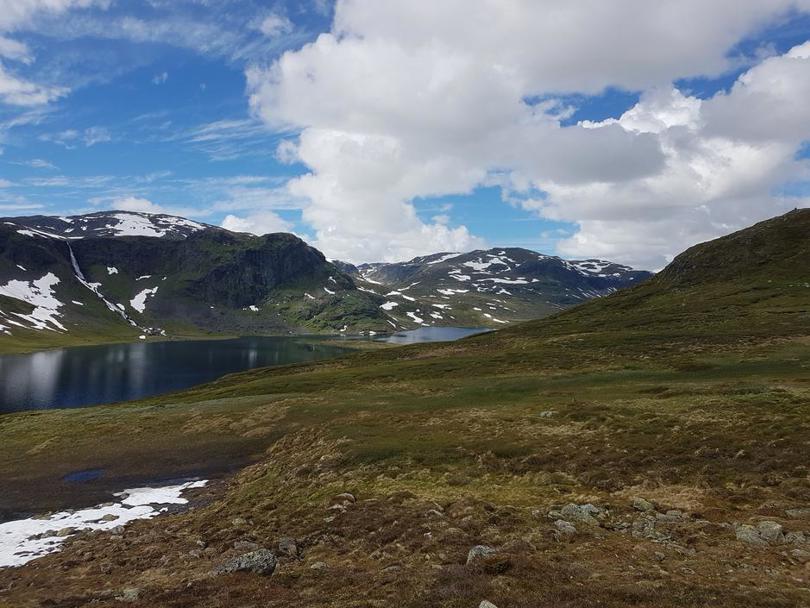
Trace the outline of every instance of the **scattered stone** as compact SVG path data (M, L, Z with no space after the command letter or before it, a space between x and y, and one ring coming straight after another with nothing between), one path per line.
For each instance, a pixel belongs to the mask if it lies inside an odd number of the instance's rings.
M556 541L560 541L572 538L577 532L576 527L568 521L562 520L556 520L554 523L555 529L553 534Z
M233 548L238 551L243 553L255 551L261 548L256 542L242 540L238 540L233 543Z
M796 560L802 563L810 562L810 551L802 549L794 549L790 551L791 557Z
M123 534L125 530L124 526L120 525L119 525L110 529L110 533L114 535L121 535Z
M497 606L487 600L482 600L478 608L497 608Z
M789 518L798 519L810 519L810 508L797 508L786 510L786 514Z
M126 588L122 590L121 595L116 596L116 599L120 601L130 603L137 602L140 598L141 590L138 588Z
M108 522L113 521L119 519L119 516L111 513L109 513L101 517L99 521L104 522Z
M655 551L654 555L655 559L660 562L660 561L664 561L666 559L666 555L662 552Z
M238 572L248 572L268 576L272 574L276 568L277 562L276 556L270 551L266 549L261 549L235 557L229 560L215 569L215 574L224 574Z
M632 504L633 508L639 511L644 512L648 512L655 511L655 507L653 503L643 498L638 497L634 499Z
M68 527L60 529L56 532L55 536L60 537L65 537L75 533L79 530L78 529L74 527Z
M799 531L800 532L792 532L784 534L784 542L787 544L803 544L807 542L807 538L804 533Z
M551 410L547 410L539 413L538 416L542 418L549 418L555 415L557 411Z
M328 569L328 565L324 562L322 561L318 561L313 563L310 567L310 569L318 571L322 571Z
M736 527L735 534L738 541L754 546L768 546L768 543L761 537L758 529L750 525L744 524Z
M578 505L573 503L569 503L560 510L560 519L571 520L591 526L598 526L599 524L597 517L604 517L605 511L591 504Z
M285 537L280 540L278 545L279 553L293 558L298 557L298 548L295 538Z
M476 545L469 550L466 562L466 565L471 565L482 558L492 555L496 553L495 549L489 546L483 545Z
M340 502L356 503L356 499L354 495L350 493L346 492L347 493L343 493L336 495L333 499L333 501Z
M757 526L757 530L761 539L770 544L780 543L784 541L783 527L776 522L770 521L762 521Z
M231 520L231 522L234 527L238 527L243 526L247 524L247 520L241 517L237 517Z

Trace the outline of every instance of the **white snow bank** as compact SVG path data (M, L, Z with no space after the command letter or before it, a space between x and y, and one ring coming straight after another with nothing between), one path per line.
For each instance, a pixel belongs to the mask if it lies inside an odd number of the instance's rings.
M34 310L30 314L14 313L14 315L28 322L31 328L39 330L45 329L54 331L54 327L65 332L66 328L56 319L60 316L59 309L64 304L55 297L53 287L61 281L57 276L49 272L40 279L33 281L12 280L5 285L0 285L0 294L5 296L23 301L34 306Z
M153 288L149 289L148 288L143 290L134 297L130 302L130 306L134 309L140 313L143 313L145 310L147 299L154 296L158 290L158 286Z
M63 542L79 530L108 530L135 520L155 517L164 510L160 505L185 504L189 501L181 496L185 490L206 486L206 479L177 485L154 488L136 488L117 493L123 500L105 506L101 505L81 510L60 512L47 517L16 520L0 524L0 568L22 565L37 558L59 550ZM63 536L57 536L61 529Z

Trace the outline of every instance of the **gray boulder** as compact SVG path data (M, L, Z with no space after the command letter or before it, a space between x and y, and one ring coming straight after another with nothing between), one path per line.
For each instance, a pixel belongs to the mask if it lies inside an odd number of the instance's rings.
M591 504L578 505L573 503L569 503L560 510L560 515L566 520L585 524L591 526L598 526L599 524L597 517L604 517L605 511Z
M467 565L471 565L480 559L496 553L495 549L489 546L483 545L476 545L469 550L466 562Z
M215 574L225 574L237 572L249 572L267 576L272 575L277 565L277 560L275 555L269 549L260 549L236 557L229 560L215 569Z
M653 503L643 498L639 497L634 499L632 504L633 508L639 511L644 512L650 512L655 511L655 507Z

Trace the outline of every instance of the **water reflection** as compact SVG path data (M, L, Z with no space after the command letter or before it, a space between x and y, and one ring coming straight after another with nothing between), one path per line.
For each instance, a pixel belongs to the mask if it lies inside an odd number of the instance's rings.
M251 337L232 340L141 343L72 348L21 355L0 355L0 412L40 409L75 407L129 400L177 390L213 380L223 375L258 367L312 361L341 355L345 349L314 340L280 337Z

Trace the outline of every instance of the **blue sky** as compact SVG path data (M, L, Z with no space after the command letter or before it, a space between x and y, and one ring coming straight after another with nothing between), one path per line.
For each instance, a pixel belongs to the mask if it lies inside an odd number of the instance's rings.
M520 246L573 257L605 256L654 268L688 245L807 201L806 169L776 158L774 171L746 191L721 192L716 198L681 201L671 202L651 181L666 178L676 124L655 132L609 122L671 89L692 100L732 104L735 112L756 104L749 96L734 104L733 86L741 76L810 40L810 20L805 2L783 2L771 12L753 7L731 28L718 19L717 29L732 30L723 46L710 43L696 35L690 46L704 49L705 59L685 49L681 65L663 57L634 71L626 56L617 56L602 75L592 75L564 40L544 49L516 48L516 53L560 53L560 71L541 57L513 81L477 88L494 76L483 67L479 75L458 67L466 56L491 58L493 51L454 38L446 13L419 3L392 2L389 14L363 0L348 0L337 8L323 0L286 2L169 0L60 0L56 11L35 0L18 0L29 7L0 23L0 215L81 213L114 208L177 213L214 224L253 231L288 230L301 234L331 256L363 261L400 258L432 251L480 246ZM690 150L721 137L754 146L722 125L703 135L703 117L687 125L695 134ZM418 69L428 76L385 85L394 92L401 84L407 93L383 102L375 83ZM449 93L433 100L431 90L408 100L409 89L434 86L438 74L449 74ZM794 147L790 163L806 159L804 143L775 133L773 142ZM512 103L500 96L486 99L489 89L511 91L517 82L526 88ZM611 33L583 16L575 15L596 40ZM515 5L541 26L544 14L517 0ZM435 51L435 40L442 41L440 60L407 64ZM651 43L642 30L637 37L639 58ZM274 63L287 51L293 61L274 72ZM746 208L727 203L731 196L750 201ZM511 125L500 119L521 104ZM413 26L396 11L417 13ZM514 129L528 119L532 125L516 137ZM521 38L505 24L504 39ZM423 40L422 28L435 39L432 46ZM433 66L447 60L447 67L431 75ZM457 108L445 104L458 91ZM604 156L583 160L603 148ZM678 223L676 235L665 222Z

